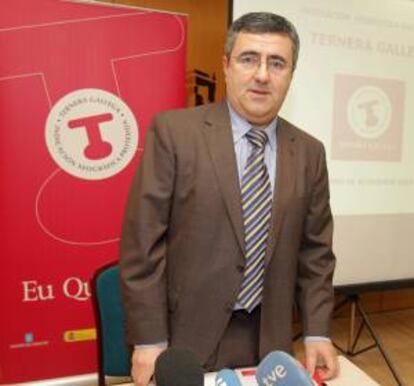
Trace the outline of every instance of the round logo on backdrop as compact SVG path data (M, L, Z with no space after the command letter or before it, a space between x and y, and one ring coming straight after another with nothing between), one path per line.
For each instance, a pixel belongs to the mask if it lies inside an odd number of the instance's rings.
M50 155L59 166L68 173L76 177L89 180L96 180L108 178L120 172L127 166L134 156L138 145L138 127L134 115L128 106L117 96L107 91L99 89L79 89L64 96L54 105L49 114L46 123L46 142Z
M348 103L347 110L348 121L353 131L360 137L368 139L376 139L386 132L390 125L392 113L391 101L385 92L378 87L370 86L363 86L356 90L352 95Z

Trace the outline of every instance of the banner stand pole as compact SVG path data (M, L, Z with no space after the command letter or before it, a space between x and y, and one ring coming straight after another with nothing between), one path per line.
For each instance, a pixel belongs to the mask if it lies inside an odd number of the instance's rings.
M362 305L359 294L344 294L345 299L335 307L335 311L341 308L346 304L349 303L351 307L350 312L350 319L348 335L348 344L346 350L335 344L334 344L337 349L348 356L353 357L363 353L374 348L378 348L390 371L398 386L403 386L405 385L401 377L395 367L384 346L380 337L374 328L367 313ZM371 337L374 341L374 343L361 349L355 350L364 327L367 329ZM356 319L359 315L361 322L355 335Z

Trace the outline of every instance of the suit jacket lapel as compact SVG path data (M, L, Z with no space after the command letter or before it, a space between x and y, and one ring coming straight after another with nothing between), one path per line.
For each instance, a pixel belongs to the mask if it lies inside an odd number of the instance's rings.
M221 102L220 104L212 105L211 109L207 112L203 131L222 194L225 205L240 247L244 255L245 248L243 220L240 187L229 114L226 102ZM294 191L296 174L295 137L286 121L279 117L277 129L277 154L276 181L275 185L272 212L272 220L266 257L266 264L270 261L276 247L287 201Z
M277 156L276 177L273 201L272 214L272 222L270 231L267 251L266 256L266 263L268 263L273 255L276 246L278 241L278 237L283 220L285 207L290 196L293 194L295 186L296 170L295 137L289 128L286 121L279 117L277 128Z
M203 129L207 145L220 187L225 205L240 247L244 254L244 234L242 213L240 187L232 133L228 109L226 102L222 102L219 104L213 105L206 115L205 123Z

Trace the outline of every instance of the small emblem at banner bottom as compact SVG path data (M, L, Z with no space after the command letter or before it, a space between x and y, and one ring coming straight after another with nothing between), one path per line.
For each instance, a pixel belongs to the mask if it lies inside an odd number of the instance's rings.
M73 342L86 341L96 340L96 330L95 328L91 328L89 329L71 330L65 331L63 335L63 339L64 341L69 343Z

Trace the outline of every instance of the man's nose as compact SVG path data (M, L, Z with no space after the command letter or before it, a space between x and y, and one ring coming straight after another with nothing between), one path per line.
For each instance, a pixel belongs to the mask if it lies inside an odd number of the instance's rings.
M255 75L255 79L260 82L264 83L268 82L269 78L269 74L266 60L262 60L259 64L256 71Z

